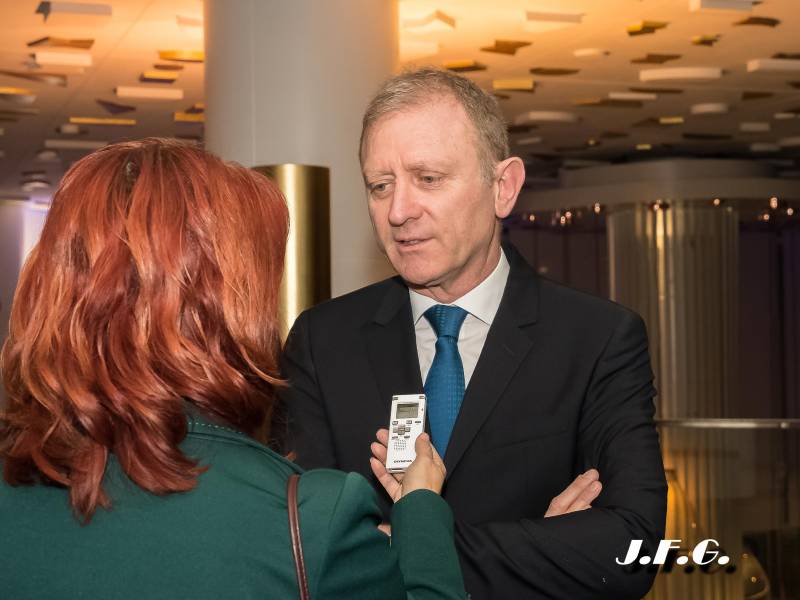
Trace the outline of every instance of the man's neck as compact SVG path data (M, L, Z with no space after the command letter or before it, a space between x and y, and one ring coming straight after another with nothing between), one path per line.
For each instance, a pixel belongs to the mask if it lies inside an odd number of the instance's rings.
M418 287L410 286L412 290L422 295L429 297L442 304L450 304L468 293L482 283L496 268L500 260L501 247L498 243L493 245L485 257L469 270L462 273L455 280L427 287L423 286Z

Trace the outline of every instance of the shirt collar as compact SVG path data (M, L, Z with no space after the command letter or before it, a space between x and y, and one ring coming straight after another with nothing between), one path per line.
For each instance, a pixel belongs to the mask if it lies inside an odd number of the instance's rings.
M477 286L451 304L462 308L475 317L490 326L499 308L510 270L508 261L502 249L501 250L499 261L492 273ZM416 325L427 309L437 304L436 300L409 289L413 320Z

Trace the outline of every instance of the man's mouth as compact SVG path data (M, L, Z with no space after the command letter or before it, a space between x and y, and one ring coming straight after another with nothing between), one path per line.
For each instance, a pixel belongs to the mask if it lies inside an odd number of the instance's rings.
M419 238L403 238L401 239L396 239L395 242L401 247L408 248L416 246L428 240Z

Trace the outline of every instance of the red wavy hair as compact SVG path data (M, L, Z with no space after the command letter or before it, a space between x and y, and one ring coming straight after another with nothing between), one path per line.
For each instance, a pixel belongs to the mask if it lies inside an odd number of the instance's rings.
M9 334L0 358L8 401L0 413L0 457L4 462L4 479L12 485L46 482L67 486L74 512L87 523L98 506L111 506L101 483L110 451L131 480L155 495L191 490L203 468L178 449L187 432L186 402L252 436L264 427L273 403L275 387L283 384L278 375L279 332L277 305L288 227L288 213L284 199L274 183L252 170L225 162L201 149L172 140L152 138L108 146L78 161L64 177L54 197L41 237L23 268L12 307Z

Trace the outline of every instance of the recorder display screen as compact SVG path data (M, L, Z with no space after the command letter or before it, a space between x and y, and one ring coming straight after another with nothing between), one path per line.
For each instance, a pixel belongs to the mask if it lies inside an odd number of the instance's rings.
M418 404L414 403L407 403L405 404L398 404L396 418L399 419L408 419L417 418L418 414Z

